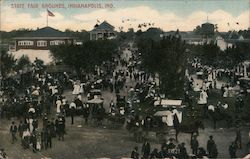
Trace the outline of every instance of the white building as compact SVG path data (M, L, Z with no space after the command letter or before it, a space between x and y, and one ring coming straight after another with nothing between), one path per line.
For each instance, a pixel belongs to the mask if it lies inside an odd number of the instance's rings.
M102 22L102 23L98 25L98 24L95 25L93 30L90 31L90 40L94 40L103 39L101 40L108 39L112 39L116 37L116 32L114 30L114 26L110 25L107 21L106 21Z

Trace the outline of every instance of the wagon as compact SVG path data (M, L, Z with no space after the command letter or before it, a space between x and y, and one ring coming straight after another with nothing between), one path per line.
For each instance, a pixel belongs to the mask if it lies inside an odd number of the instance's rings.
M94 89L90 90L90 91L87 96L89 101L90 100L91 100L95 98L95 97L100 99L102 96L101 90L97 89Z
M250 78L244 77L240 78L239 79L240 83L240 87L247 93L249 93L250 91Z

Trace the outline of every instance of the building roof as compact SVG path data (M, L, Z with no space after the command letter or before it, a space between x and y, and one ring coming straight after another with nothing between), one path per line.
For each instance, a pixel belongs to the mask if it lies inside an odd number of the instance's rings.
M15 39L21 39L32 38L30 39L39 38L37 39L46 38L70 38L70 36L68 34L58 30L51 27L43 27L45 28L38 29L34 31L30 32L18 37L14 38Z
M205 23L201 24L203 25L214 25L214 24L207 22Z
M250 41L250 39L245 37L237 32L236 31L232 31L230 32L222 33L220 34L225 41L229 43L240 43L238 42L243 43L249 43Z
M114 26L113 26L106 21L104 21L99 25L95 25L95 28L91 31L104 30L112 30L113 31L114 30Z

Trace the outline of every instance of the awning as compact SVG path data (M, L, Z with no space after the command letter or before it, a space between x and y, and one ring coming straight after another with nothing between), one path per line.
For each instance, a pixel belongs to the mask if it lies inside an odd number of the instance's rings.
M182 104L182 100L170 100L162 99L161 101L159 100L155 101L154 104L155 106L159 105L166 106L181 106Z
M238 79L241 80L250 81L250 78L246 77L242 77Z

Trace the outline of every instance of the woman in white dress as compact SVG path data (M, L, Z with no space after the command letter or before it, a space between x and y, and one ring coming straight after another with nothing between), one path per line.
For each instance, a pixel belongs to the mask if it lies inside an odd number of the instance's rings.
M205 104L203 105L207 104L207 100L208 96L206 92L203 90L202 91L200 94L200 95L199 99L198 104L203 104L201 105Z
M81 83L80 85L80 89L79 93L82 94L84 93L84 87L85 83Z
M62 101L59 99L56 101L56 110L57 114L60 114L61 110Z
M228 87L224 87L224 91L223 96L225 98L229 96L229 92Z
M75 82L73 87L74 87L72 94L77 95L80 93L80 85L76 82Z

